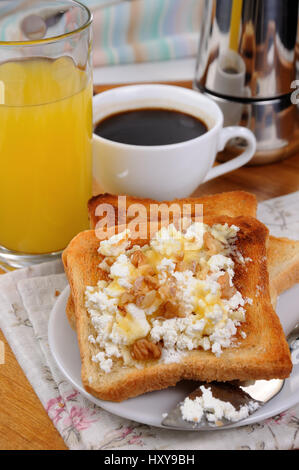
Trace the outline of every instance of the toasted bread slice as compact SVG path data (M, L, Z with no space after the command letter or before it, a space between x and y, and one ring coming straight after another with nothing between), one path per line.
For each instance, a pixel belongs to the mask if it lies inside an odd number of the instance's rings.
M99 240L93 230L80 233L71 242L63 254L63 261L74 301L76 316L76 325L82 364L82 381L86 390L100 399L118 402L150 391L163 389L174 385L182 379L209 381L253 380L258 379L287 378L292 370L289 349L280 322L271 305L266 254L266 244L268 237L268 229L254 218L244 218L214 217L204 219L205 224L226 223L240 227L236 244L237 248L245 258L255 260L244 265L236 257L234 283L244 298L253 299L252 305L246 306L246 321L242 323L242 329L246 334L246 338L238 337L238 345L227 349L218 357L209 351L198 350L187 353L179 363L165 364L154 361L148 361L144 368L123 367L121 360L114 365L110 373L105 373L91 360L96 351L95 346L88 341L88 337L95 334L85 306L84 294L86 286L94 286L104 274L99 267L100 256L98 252ZM144 244L149 240L134 240L134 244Z
M278 238L270 236L267 253L268 259L269 274L270 282L272 302L275 306L277 297L283 292L291 288L294 284L299 283L299 241L295 241L284 238Z

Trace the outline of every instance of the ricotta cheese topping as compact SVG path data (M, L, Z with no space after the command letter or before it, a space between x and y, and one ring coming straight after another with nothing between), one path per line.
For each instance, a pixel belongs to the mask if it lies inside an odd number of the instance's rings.
M144 367L153 360L165 363L178 362L190 351L201 349L220 356L225 348L231 347L234 343L238 327L245 319L245 306L252 299L244 299L234 285L235 264L232 255L240 228L226 224L217 224L211 227L202 223L192 223L186 230L178 231L173 224L163 228L154 235L146 246L132 245L129 229L100 243L99 254L103 258L99 265L105 279L98 282L96 286L86 286L85 303L94 332L89 338L95 352L91 360L98 363L100 368L108 374L113 368L113 363L121 361L122 365ZM247 336L241 332L240 338Z
M211 389L204 386L199 387L203 395L192 400L188 396L180 406L183 419L189 422L199 423L202 419L204 417L211 423L221 426L224 418L229 421L234 422L247 418L251 412L255 411L259 406L259 404L253 400L237 409L229 402L223 401L213 396Z

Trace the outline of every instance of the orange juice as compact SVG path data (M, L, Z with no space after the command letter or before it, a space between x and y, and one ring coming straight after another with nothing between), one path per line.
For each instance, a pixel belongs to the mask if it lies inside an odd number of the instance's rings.
M47 253L62 250L77 233L88 228L87 202L91 194L92 177L91 160L92 114L92 86L85 71L77 68L71 58L63 57L56 60L37 58L4 63L0 65L0 165L1 171L0 194L0 244L8 249L28 253Z

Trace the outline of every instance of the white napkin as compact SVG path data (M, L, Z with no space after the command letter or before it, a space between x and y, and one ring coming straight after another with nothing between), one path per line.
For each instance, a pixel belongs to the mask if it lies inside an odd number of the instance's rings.
M0 276L0 326L18 361L52 421L70 449L159 449L178 450L243 449L292 449L299 448L299 405L278 416L256 424L235 429L204 432L181 432L164 430L143 425L120 418L101 409L89 401L73 388L58 369L51 355L48 344L47 333L49 315L58 295L68 285L60 260L16 271ZM259 218L269 226L273 235L288 236L299 239L299 222L296 218L299 196L299 192L260 204L259 209Z

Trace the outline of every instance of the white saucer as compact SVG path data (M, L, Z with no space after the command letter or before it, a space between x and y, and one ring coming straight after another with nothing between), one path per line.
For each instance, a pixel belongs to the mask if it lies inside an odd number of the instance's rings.
M149 393L120 403L116 403L99 400L85 391L81 381L81 363L76 334L69 325L65 312L65 308L69 293L68 286L59 297L50 315L48 335L50 348L54 358L60 370L76 389L91 401L107 411L119 416L144 424L161 427L162 414L168 412L189 393L196 388L196 384L192 382L181 382L175 387L160 391ZM299 402L299 363L293 369L291 376L286 380L281 392L269 402L248 418L239 423L232 424L228 427L236 427L256 423L285 411ZM282 295L279 300L277 311L286 334L288 334L299 320L299 284Z

